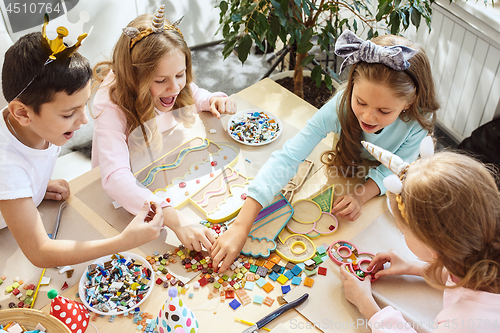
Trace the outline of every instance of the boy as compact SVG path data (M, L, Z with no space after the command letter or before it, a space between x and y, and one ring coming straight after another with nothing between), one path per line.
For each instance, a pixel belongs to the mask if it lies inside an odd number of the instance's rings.
M49 240L36 207L43 199L64 200L69 196L69 184L63 180L50 180L51 175L61 146L67 142L80 127L88 122L85 112L85 108L90 96L90 81L92 73L89 63L85 58L76 52L69 56L62 56L48 63L49 55L42 45L42 33L31 33L21 38L6 52L2 73L2 87L5 98L9 103L0 120L0 222L0 227L7 225L26 257L37 267L50 267L74 264L133 248L158 237L162 223L162 212L160 208L152 220L148 218L144 221L150 209L149 204L145 203L144 208L121 234L109 239L89 241Z

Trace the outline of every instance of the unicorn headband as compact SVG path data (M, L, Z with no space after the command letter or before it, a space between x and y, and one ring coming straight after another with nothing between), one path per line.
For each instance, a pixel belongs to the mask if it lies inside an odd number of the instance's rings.
M369 63L381 63L391 68L399 71L403 71L410 67L408 60L418 53L418 50L403 45L389 46L380 46L368 40L365 41L357 36L349 30L345 30L338 38L335 47L335 54L344 57L345 59L340 68L340 74L348 66L357 63L361 61Z
M171 25L165 24L165 5L161 5L156 11L154 15L152 23L150 28L140 31L136 28L130 27L123 28L123 34L131 38L130 49L132 49L136 43L153 33L161 33L165 30L173 30L180 34L181 37L184 37L178 27L184 17L184 15L176 21Z
M394 173L394 174L384 178L383 183L387 190L395 194L399 209L403 218L406 220L405 206L401 195L403 188L403 181L410 164L404 161L398 156L371 143L370 142L362 141L362 145L382 164ZM420 158L425 159L431 157L434 153L434 146L432 138L433 137L427 136L422 140L420 147Z

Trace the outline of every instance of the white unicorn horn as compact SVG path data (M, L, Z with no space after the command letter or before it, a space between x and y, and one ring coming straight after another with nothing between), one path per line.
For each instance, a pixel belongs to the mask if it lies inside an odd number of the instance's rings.
M405 162L398 156L371 143L365 141L361 141L362 145L380 162L394 173L399 177L400 177L409 165L409 163Z
M394 174L388 176L383 179L383 183L387 190L395 194L399 194L401 193L403 188L403 184L399 177Z
M156 33L160 33L164 31L165 13L165 6L162 4L156 11L153 18L151 25L152 30Z
M425 159L431 157L434 153L434 144L433 140L431 136L426 136L422 141L420 145L420 155L422 159Z

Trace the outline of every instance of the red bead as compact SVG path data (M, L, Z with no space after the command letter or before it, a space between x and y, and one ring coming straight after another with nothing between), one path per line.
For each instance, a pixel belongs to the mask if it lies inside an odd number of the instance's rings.
M198 184L201 182L200 179L197 179L196 182Z
M217 165L217 161L212 161L211 164L212 166L216 166Z
M242 193L244 194L241 194L241 198L242 200L246 200L247 196L246 193Z
M210 177L214 177L214 173L210 173Z
M180 184L179 182L179 187L181 188L185 188L186 187L186 183L185 182L181 182Z
M168 198L165 200L169 203L172 201L170 200L172 199Z

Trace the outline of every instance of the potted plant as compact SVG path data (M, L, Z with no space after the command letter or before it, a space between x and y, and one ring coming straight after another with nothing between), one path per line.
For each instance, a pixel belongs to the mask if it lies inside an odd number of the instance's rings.
M223 52L224 60L236 47L239 60L244 64L254 42L264 52L266 43L275 48L278 40L283 43L285 52L290 52L294 67L294 93L303 99L303 66L313 65L311 77L319 87L323 79L329 89L332 90L332 79L338 79L338 74L315 60L315 55L309 53L315 44L323 51L328 52L344 29L350 29L357 33L366 32L368 39L377 36L381 30L396 34L412 25L419 28L422 16L430 28L432 10L431 6L434 0L378 0L372 4L369 0L221 0L216 5L220 10L220 22L225 45Z

